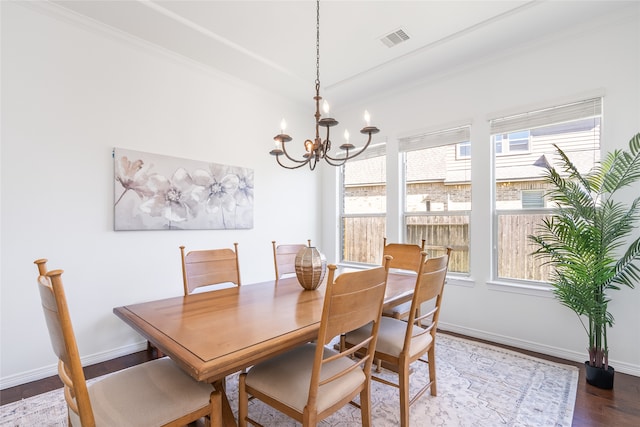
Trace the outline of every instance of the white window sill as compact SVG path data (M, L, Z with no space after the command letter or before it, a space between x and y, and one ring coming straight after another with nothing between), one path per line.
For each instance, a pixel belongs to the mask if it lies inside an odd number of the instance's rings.
M446 285L450 285L466 287L471 288L475 287L475 279L469 276L455 275L448 275L446 281Z
M449 285L467 287L471 288L475 286L475 281L472 277L459 274L447 274L446 284ZM352 270L365 269L375 267L374 265L368 264L345 263L341 263L337 265L341 268L348 270ZM396 274L400 274L415 275L416 273L411 271L394 269L390 269L390 271Z
M488 289L496 291L507 292L541 297L550 298L555 298L553 290L550 286L520 283L516 282L498 281L488 281L487 284Z

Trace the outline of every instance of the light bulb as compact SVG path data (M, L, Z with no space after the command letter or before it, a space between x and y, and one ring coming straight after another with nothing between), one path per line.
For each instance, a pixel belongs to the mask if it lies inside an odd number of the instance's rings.
M364 115L364 119L368 127L369 125L370 127L370 115L368 111L366 110L365 109Z
M286 122L284 118L281 121L280 126L281 130L281 134L284 134L285 128L286 130Z
M326 99L325 99L323 103L323 110L325 114L328 114L330 110L330 108L328 103Z
M306 140L304 144L305 148L305 149L308 153L312 153L311 152L313 148L313 142L310 140Z
M344 132L344 137L348 144L349 140L350 135L348 130L346 128Z

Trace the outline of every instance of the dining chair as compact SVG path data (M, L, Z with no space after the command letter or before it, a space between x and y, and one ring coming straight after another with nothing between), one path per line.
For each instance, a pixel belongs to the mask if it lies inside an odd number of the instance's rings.
M359 395L362 425L368 427L371 423L370 383L372 356L375 350L389 266L388 258L384 265L373 269L340 274L334 281L336 266L330 265L319 332L316 342L302 345L253 366L248 372L240 374L238 419L240 427L246 427L248 422L254 425L260 425L248 416L248 401L250 395L307 426L313 426L345 405ZM337 351L328 346L334 337L367 324L371 325L367 334L361 334L359 342L353 342L353 348ZM359 359L352 356L358 351L363 352L363 357Z
M116 372L88 385L85 378L69 312L62 279L62 270L46 271L46 258L35 261L39 270L46 273L38 276L38 284L42 306L54 353L58 358L58 374L63 383L65 400L67 404L69 425L86 427L103 426L135 427L152 426L181 426L204 418L206 426L221 426L221 393L213 390L210 384L195 381L168 358L157 359Z
M383 238L383 257L389 255L393 257L390 268L412 271L417 273L423 260L421 260L421 254L425 249L426 240L422 238L421 245L413 244L391 243L387 244L387 237ZM383 316L393 317L399 319L404 319L408 317L408 312L411 306L411 302L409 301L390 308L383 311Z
M415 288L407 321L390 317L381 317L377 343L374 359L382 361L385 366L398 373L398 379L397 383L372 375L372 379L400 389L400 426L409 427L409 407L429 388L433 397L437 395L435 348L436 334L448 264L451 249L447 248L445 255L428 259L426 252L422 252L422 262L417 275ZM416 361L428 363L429 380L413 397L409 396L410 375L411 371L410 365ZM369 336L372 327L368 325L357 330L347 333L340 348L349 348L359 343L363 336ZM418 315L418 309L422 304L433 301L433 307L429 312ZM427 361L421 358L427 353ZM425 323L429 326L419 326Z
M45 275L48 271L46 264L49 261L46 259L38 259L33 262L37 265L39 277L41 275Z
M295 259L298 252L303 248L311 246L311 240L307 240L307 245L299 244L286 244L276 245L275 239L272 243L274 260L274 264L276 281L286 275L295 274Z
M184 291L185 296L190 294L197 288L206 286L226 283L230 283L240 286L240 272L238 254L238 243L234 243L235 250L227 248L191 251L185 254L185 246L180 246L182 266Z

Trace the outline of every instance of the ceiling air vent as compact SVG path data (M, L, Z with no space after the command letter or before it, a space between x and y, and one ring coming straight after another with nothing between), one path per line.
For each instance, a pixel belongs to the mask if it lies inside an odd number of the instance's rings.
M388 47L392 47L397 45L409 39L409 37L405 31L401 29L399 29L381 38L381 41Z

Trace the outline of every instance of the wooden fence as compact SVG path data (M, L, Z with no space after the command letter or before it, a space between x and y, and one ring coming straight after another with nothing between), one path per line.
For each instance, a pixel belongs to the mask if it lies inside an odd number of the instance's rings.
M503 278L510 278L537 281L549 281L552 268L530 254L536 249L528 240L528 236L536 233L536 228L547 215L541 214L500 214L498 218L498 256L501 261L498 265L498 277Z
M453 250L449 265L449 271L464 273L469 273L468 216L452 215L450 216L413 216L407 218L407 242L420 245L422 239L426 240L426 249L430 257L438 256L444 253L446 247L450 246ZM385 217L351 217L346 219L343 225L344 237L343 260L361 263L379 264L382 260L383 244L385 233Z
M498 269L498 278L540 281L548 281L551 267L543 265L530 254L535 250L528 240L527 236L535 233L535 227L545 215L523 214L500 215L498 223L498 247L500 263ZM420 244L421 239L425 238L427 251L431 257L444 253L444 248L450 246L453 250L448 271L462 273L469 273L469 217L465 215L417 215L407 217L406 234L408 243ZM344 237L343 260L361 263L379 264L382 258L383 242L385 235L385 216L377 217L350 217L344 219L343 227Z

